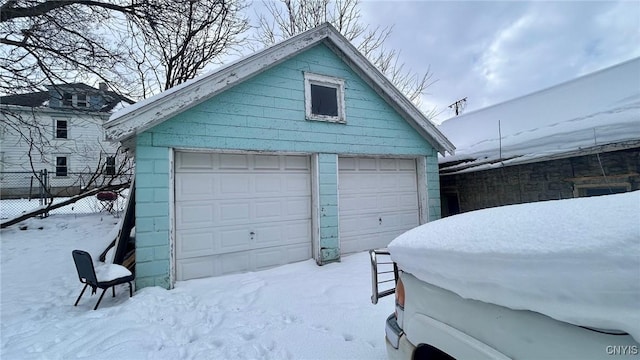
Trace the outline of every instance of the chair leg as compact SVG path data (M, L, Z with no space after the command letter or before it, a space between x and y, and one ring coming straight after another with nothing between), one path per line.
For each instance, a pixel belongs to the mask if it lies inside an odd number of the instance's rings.
M132 286L131 282L128 282L129 286L130 297L132 297Z
M74 306L78 306L77 305L80 299L84 293L88 285L89 284L85 284L85 285L82 290L79 296L74 304Z
M103 291L100 296L100 297L93 310L96 310L98 307L107 289L103 289Z
M115 286L116 285L112 286L112 297L115 297Z

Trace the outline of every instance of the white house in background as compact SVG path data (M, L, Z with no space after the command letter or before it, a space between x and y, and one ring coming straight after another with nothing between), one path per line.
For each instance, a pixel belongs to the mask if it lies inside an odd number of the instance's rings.
M46 169L49 174L49 183L52 195L72 195L84 186L97 169L105 176L114 175L118 170L122 158L117 156L117 146L105 140L103 125L113 111L134 102L108 90L102 83L99 89L80 83L50 86L47 91L5 96L0 97L0 194L3 198L14 197L23 197L33 193L38 183L32 174Z

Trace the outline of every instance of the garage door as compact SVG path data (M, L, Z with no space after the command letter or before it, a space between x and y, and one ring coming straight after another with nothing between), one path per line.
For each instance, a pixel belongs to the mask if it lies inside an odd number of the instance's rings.
M341 252L344 254L376 248L386 247L390 241L407 230L419 225L419 218L416 167L416 161L411 159L367 158L357 158L339 157L339 228Z
M252 271L311 258L311 217L310 164L309 157L303 156L260 155L250 154L222 154L187 152L177 152L175 166L175 192L176 274L177 280L182 280L248 271Z

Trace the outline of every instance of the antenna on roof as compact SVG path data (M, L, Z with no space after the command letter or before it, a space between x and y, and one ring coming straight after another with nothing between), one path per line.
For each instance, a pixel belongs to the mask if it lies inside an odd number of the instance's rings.
M501 126L501 122L502 121L498 120L499 139L499 158L500 160L502 165L504 166L504 164L502 160L502 143Z
M467 98L468 97L465 97L461 99L456 101L448 106L449 108L454 109L455 113L456 117L457 116L462 113L466 104Z

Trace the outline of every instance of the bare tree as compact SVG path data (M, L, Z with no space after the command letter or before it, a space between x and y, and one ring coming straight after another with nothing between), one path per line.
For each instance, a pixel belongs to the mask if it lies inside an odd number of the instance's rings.
M385 48L385 43L392 31L392 27L378 27L372 28L362 23L358 0L278 0L278 1L263 1L266 13L258 14L258 28L256 37L257 41L267 46L327 22L331 23L337 30L356 46L361 53L366 57L402 92L416 105L420 104L421 96L434 81L429 70L423 74L414 73L405 68L404 64L399 62L399 54L396 50Z
M163 15L157 14L150 18L140 19L129 24L131 34L138 34L130 39L130 46L135 65L135 71L144 87L144 96L160 90L165 90L191 79L198 75L201 70L212 63L221 61L221 57L235 51L244 40L242 36L249 28L248 20L241 15L244 6L239 0L174 0L167 2L160 11ZM173 20L170 21L155 22L159 16Z
M7 0L0 5L0 94L12 95L19 94L57 93L62 97L65 90L80 83L104 83L120 97L142 98L169 88L195 77L207 65L225 55L242 41L241 36L248 28L248 21L240 16L244 6L242 0ZM24 152L16 161L31 169L35 178L42 181L38 175L42 167L56 167L51 158L53 152L64 152L74 154L100 154L91 165L83 169L73 168L88 174L79 179L80 183L71 185L87 189L103 186L106 149L102 149L101 139L95 139L95 144L85 141L77 143L68 138L63 145L52 139L50 117L40 115L40 109L0 104L1 127ZM99 109L71 108L67 106L66 111L85 115L73 116L74 120L94 115L99 126L109 117ZM100 87L100 93L108 91ZM3 147L9 142L3 140Z
M17 94L44 90L45 85L84 81L92 78L109 83L124 83L119 64L126 61L126 53L121 50L121 44L113 43L115 37L108 24L111 18L117 13L129 18L142 17L149 13L150 4L142 1L135 1L127 3L123 1L97 1L67 0L63 1L9 0L0 6L0 82L0 91L7 94Z
M74 82L105 82L112 89L123 95L135 98L167 89L194 77L208 64L230 51L243 40L238 36L248 30L248 21L241 17L242 0L9 0L0 6L0 85L0 93L17 94L43 90L45 86Z

